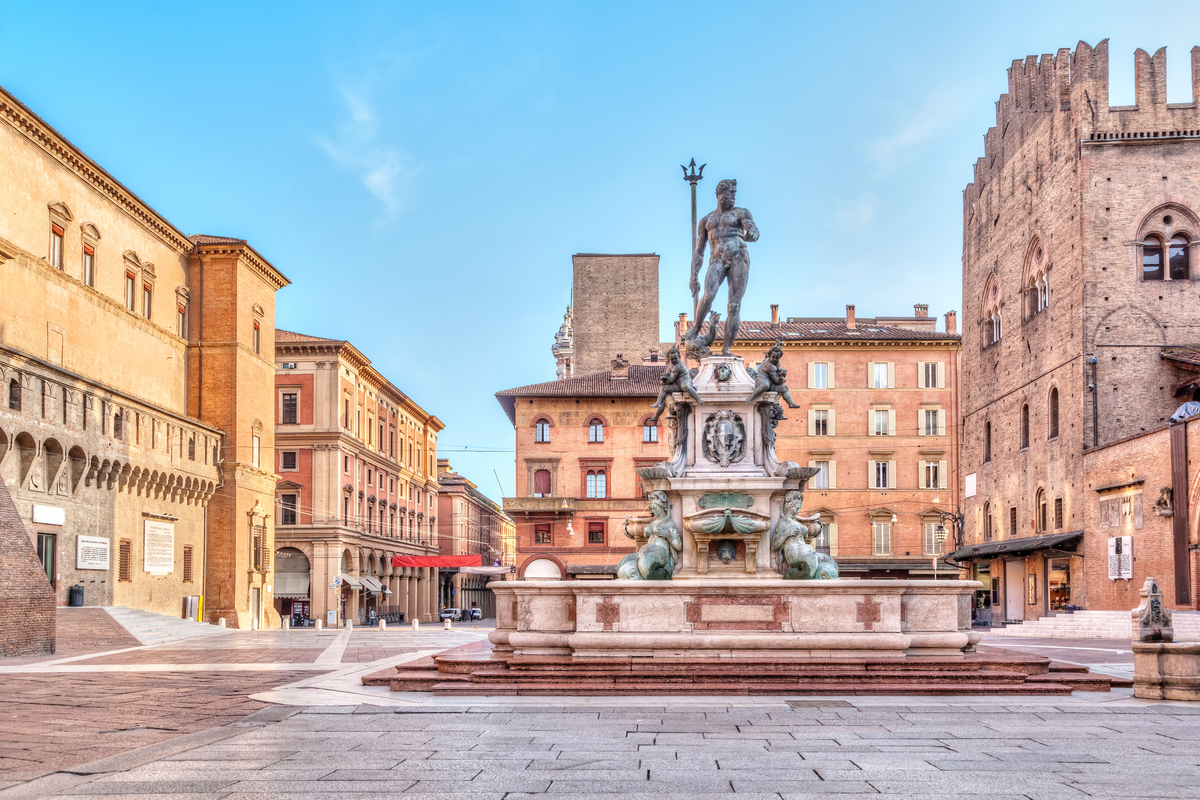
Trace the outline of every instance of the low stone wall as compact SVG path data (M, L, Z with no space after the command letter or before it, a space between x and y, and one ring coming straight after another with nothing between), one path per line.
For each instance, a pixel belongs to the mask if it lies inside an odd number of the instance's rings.
M0 576L0 621L0 655L5 657L55 652L56 605L54 593L38 558L27 527L20 517L4 482L0 477Z
M497 597L497 627L489 637L499 651L511 651L515 656L569 655L577 659L613 657L706 657L728 659L765 656L802 658L859 656L876 658L956 654L977 643L981 637L970 628L970 598L981 585L974 581L868 580L802 581L727 579L700 579L681 581L541 581L498 582L490 584Z

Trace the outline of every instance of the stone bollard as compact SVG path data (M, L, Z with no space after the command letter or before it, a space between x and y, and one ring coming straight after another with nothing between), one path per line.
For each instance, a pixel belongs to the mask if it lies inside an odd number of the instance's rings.
M290 618L284 617L281 623L281 629L286 632L290 630Z
M345 622L345 628L350 631L352 631L354 627L353 619L346 619Z
M447 631L452 630L451 620L447 619L443 621L443 629Z
M317 633L320 633L323 629L323 621L319 619L314 620L314 628Z
M226 619L222 617L218 619L218 627L223 628L227 627L226 626Z
M411 621L411 630L415 632L415 631L419 631L419 620L415 619Z
M387 625L386 620L380 619L378 623L379 629L381 632L385 632Z
M250 625L250 631L258 631L258 619L252 619Z

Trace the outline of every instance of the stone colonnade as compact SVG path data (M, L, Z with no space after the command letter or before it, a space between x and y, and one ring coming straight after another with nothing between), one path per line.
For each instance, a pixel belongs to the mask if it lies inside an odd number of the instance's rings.
M342 624L346 618L358 624L361 619L365 621L367 609L384 607L404 613L405 623L415 619L425 622L437 621L438 612L438 582L437 569L428 567L392 567L390 554L379 556L373 561L342 541L315 542L310 552L311 604L310 616L327 624ZM358 579L365 575L380 581L393 594L384 598L368 597L368 592L346 585L345 581L332 585L344 574ZM336 621L331 620L329 611L336 611Z

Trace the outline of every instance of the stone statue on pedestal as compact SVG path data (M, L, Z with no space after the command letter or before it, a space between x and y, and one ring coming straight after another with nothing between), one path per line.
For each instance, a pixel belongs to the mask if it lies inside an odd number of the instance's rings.
M729 355L740 324L740 304L747 286L749 271L749 261L746 243L758 241L759 232L749 211L735 206L737 181L727 179L719 182L716 188L719 207L699 221L692 262L690 286L694 297L699 291L698 273L702 265L705 246L711 245L709 266L705 277L704 294L697 307L695 320L692 327L682 338L686 340L696 338L722 284L728 280L728 313L722 355Z
M686 365L682 361L678 347L673 347L667 352L668 370L660 377L663 385L657 400L653 406L657 411L652 419L657 422L665 407L666 399L672 392L682 392L686 394L698 405L702 404L692 382L692 376Z
M783 352L781 344L778 340L775 345L766 353L767 358L757 369L755 387L748 401L752 403L761 395L767 392L777 392L787 403L789 407L795 409L800 407L793 402L786 384L787 371L779 365Z
M629 530L631 526L636 527L640 522L645 525L644 532L646 543L635 553L628 554L618 563L617 579L642 580L670 580L679 562L683 543L680 530L670 515L669 501L664 491L651 492L649 508L652 519L648 522L635 520L627 517L624 530L626 535L636 540L635 534Z
M786 493L780 518L772 531L770 545L778 571L786 579L835 579L839 577L838 565L828 554L820 553L810 543L820 535L821 527L819 515L804 518L799 516L803 500L803 491L793 490Z

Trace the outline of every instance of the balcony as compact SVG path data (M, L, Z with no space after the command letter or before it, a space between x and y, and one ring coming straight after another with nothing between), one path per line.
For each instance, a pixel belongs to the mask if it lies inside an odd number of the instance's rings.
M503 501L503 507L506 514L521 514L527 517L531 514L554 514L556 518L561 515L573 516L576 510L576 499L569 497L505 497Z

